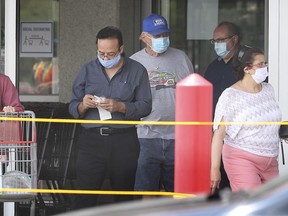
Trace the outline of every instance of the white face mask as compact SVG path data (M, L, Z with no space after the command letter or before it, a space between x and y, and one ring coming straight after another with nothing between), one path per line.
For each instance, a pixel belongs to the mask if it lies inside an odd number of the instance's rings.
M256 69L255 74L252 75L252 77L257 84L261 83L267 78L268 74L268 67L262 67L264 68L260 68Z

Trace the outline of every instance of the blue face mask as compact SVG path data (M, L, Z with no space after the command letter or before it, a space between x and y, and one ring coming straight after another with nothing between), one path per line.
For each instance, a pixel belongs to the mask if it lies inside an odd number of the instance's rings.
M98 57L99 61L104 68L108 68L109 69L115 66L120 61L121 57L120 53L119 55L112 59L108 60L103 60L98 54Z
M146 36L152 40L152 46L151 46L148 44L154 52L158 53L162 53L166 51L168 48L170 44L170 42L169 37L154 38L152 37L153 38Z
M223 58L230 52L227 50L227 46L226 42L217 43L217 41L214 46L214 49L216 53L219 57Z

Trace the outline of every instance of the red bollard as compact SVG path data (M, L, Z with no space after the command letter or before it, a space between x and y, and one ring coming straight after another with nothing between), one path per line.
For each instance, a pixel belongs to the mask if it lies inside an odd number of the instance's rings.
M175 125L175 175L174 190L178 193L195 193L197 194L210 192L210 163L212 131L212 124L203 124L203 122L212 122L212 94L213 88L212 84L205 79L200 75L196 73L193 73L178 83L176 87L176 117L175 115L176 122L197 122L201 124L189 125Z

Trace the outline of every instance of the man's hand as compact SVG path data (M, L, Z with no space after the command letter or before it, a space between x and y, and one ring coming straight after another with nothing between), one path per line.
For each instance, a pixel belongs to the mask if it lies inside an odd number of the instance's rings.
M124 103L120 101L117 101L113 99L102 98L102 99L98 104L99 106L108 111L112 113L113 112L120 112L125 113L126 111L126 107Z
M96 101L94 96L92 95L86 94L83 99L83 101L79 104L78 109L80 115L83 115L88 109L92 108L96 108L98 104Z
M83 99L83 107L88 110L90 108L96 108L98 104L98 102L96 102L95 97L92 95L86 94Z

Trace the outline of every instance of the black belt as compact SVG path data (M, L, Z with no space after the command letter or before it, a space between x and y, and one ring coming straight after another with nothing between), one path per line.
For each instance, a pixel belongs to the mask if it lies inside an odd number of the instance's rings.
M102 127L95 127L93 128L85 128L85 131L89 133L95 133L99 134L103 136L108 136L114 134L124 133L128 133L136 130L136 128L134 127L122 128L118 128Z

